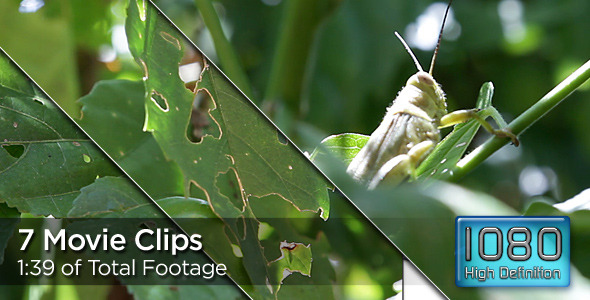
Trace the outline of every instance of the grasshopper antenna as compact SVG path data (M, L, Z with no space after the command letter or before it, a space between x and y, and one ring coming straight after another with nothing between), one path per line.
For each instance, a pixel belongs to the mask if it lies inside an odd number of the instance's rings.
M416 66L419 71L423 72L423 69L420 64L416 57L407 44L404 40L398 33L397 31L394 33L399 40L400 40L404 47L410 55Z
M438 38L437 44L433 55L429 71L429 74L432 75L434 66L438 52L442 38L444 28L448 13L450 9L452 2L452 0L450 0L445 12L443 19L443 20Z

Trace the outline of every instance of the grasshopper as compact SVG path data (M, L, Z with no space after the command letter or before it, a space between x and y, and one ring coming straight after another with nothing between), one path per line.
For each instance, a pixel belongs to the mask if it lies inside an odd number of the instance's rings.
M488 132L502 138L510 138L515 146L519 144L518 139L506 126L506 124L497 111L492 107L481 115L479 109L460 110L448 113L445 95L440 86L432 76L434 65L441 40L445 23L452 1L447 6L428 74L424 71L414 54L400 35L395 33L413 60L419 72L409 78L405 86L399 93L387 111L383 120L376 130L372 133L367 143L359 152L349 165L347 171L355 180L367 184L369 189L373 189L382 182L390 184L397 184L409 177L416 178L415 170L440 141L440 128L449 127L475 118ZM485 116L492 116L501 129L495 129L485 120Z

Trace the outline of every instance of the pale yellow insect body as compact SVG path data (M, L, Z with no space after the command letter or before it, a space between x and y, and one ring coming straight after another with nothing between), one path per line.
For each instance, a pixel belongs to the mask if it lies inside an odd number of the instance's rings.
M441 39L446 18L453 0L450 0L444 15L437 46L434 52L429 72L424 72L420 64L411 50L399 34L395 33L412 58L419 71L409 78L405 86L388 109L384 118L380 125L371 135L367 143L359 152L347 168L347 173L360 182L367 184L369 189L373 189L379 184L384 181L390 184L397 184L410 176L415 177L415 170L440 141L440 135L439 128L450 126L474 119L478 122L489 132L499 137L511 139L513 144L518 146L518 141L515 135L510 132L500 114L491 106L485 109L481 116L479 109L460 110L447 114L445 95L440 86L432 76L433 69ZM502 128L496 130L484 119L491 115Z
M441 118L447 114L446 103L444 93L438 84L431 75L423 71L419 71L408 79L406 85L400 92L392 104L387 110L385 117L379 126L372 134L367 143L352 161L347 170L350 175L358 181L368 184L370 190L384 180L394 183L398 183L413 173L416 168L432 150L440 140L439 127L441 123Z

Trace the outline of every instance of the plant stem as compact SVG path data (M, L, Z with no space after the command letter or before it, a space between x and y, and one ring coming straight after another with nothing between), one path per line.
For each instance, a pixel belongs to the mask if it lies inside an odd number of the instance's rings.
M211 0L195 0L196 5L202 16L205 24L211 34L216 51L221 63L223 70L235 85L250 98L252 97L251 85L245 72L233 47L225 35L222 28L220 20L213 6Z
M278 33L277 40L273 56L272 65L264 97L265 105L272 111L265 111L272 115L275 102L283 102L293 115L299 116L302 86L304 82L304 77L315 36L324 18L334 10L341 0L289 0L284 3L282 22Z
M590 60L583 65L555 87L532 106L509 124L508 127L513 134L518 135L522 133L556 106L586 81L590 78ZM459 161L453 173L449 178L450 181L457 181L481 163L488 157L503 146L508 143L508 139L494 136Z

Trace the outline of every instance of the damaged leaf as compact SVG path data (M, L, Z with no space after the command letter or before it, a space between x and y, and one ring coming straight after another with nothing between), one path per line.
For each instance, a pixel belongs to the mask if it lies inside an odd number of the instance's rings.
M282 274L269 266L269 261L258 238L260 223L249 204L249 198L265 199L269 195L301 211L317 212L325 220L329 214L329 200L326 181L296 148L277 137L277 130L248 99L241 94L220 72L205 61L194 92L187 89L178 74L179 63L184 53L185 42L175 29L151 6L146 6L140 1L130 1L126 29L130 49L136 61L143 68L145 85L145 121L143 129L151 133L167 158L176 163L182 171L187 196L200 197L206 200L212 210L223 222L227 246L221 254L212 249L208 253L214 259L228 256L228 249L239 249L240 257L234 257L242 260L242 268L234 268L231 275L233 279L248 277L258 295L265 298L277 293L278 289L269 290L267 284ZM206 110L209 130L194 140L187 138L187 130L190 126L196 96L210 101ZM269 210L277 204L273 202L268 203ZM213 136L207 132L219 132Z
M279 247L281 252L281 256L270 263L271 265L279 270L280 276L278 282L283 283L283 280L293 273L296 272L306 276L311 277L312 257L311 245L306 245L301 243L282 241Z

